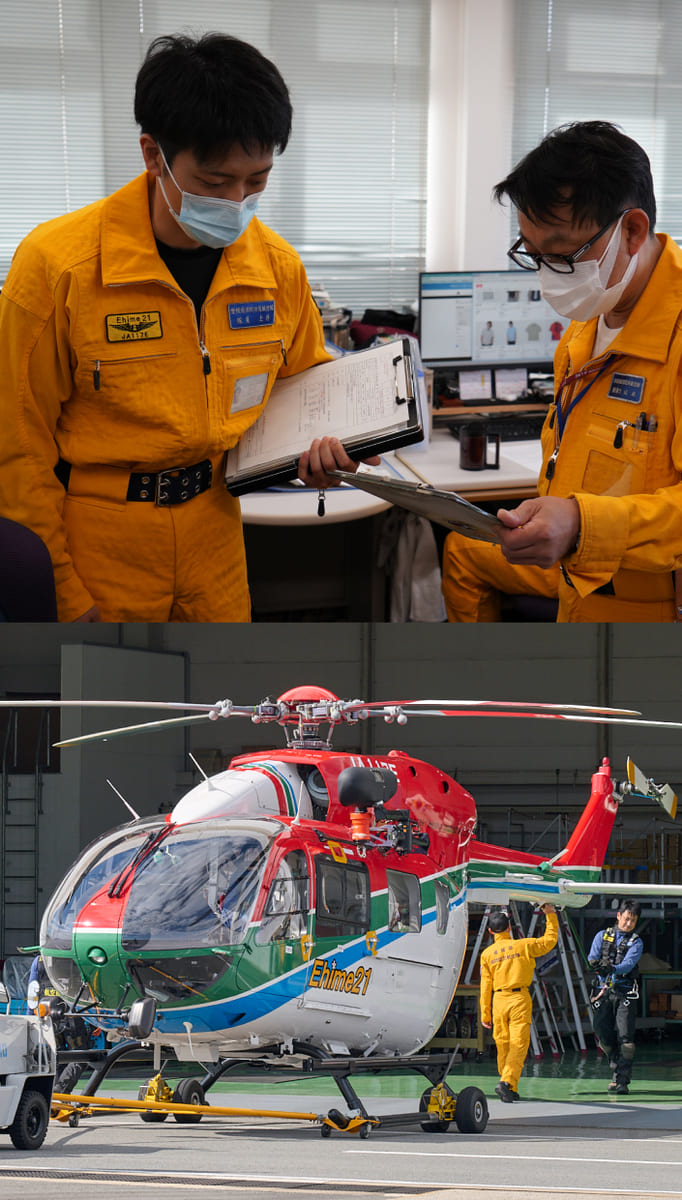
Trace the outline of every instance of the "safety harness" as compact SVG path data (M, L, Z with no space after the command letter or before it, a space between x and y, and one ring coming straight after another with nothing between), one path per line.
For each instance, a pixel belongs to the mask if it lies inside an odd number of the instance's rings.
M632 945L640 938L635 931L617 941L618 927L615 925L603 932L600 958L595 968L599 976L607 981L601 984L598 980L590 1000L596 1007L605 993L610 989L623 998L636 999L639 995L638 981L639 970L637 965L625 975L614 976L613 968L622 962Z

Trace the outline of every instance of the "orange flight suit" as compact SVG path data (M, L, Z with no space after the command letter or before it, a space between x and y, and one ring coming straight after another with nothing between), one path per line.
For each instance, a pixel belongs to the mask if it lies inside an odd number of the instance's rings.
M580 511L579 547L548 571L508 565L497 547L468 540L452 532L445 541L442 588L450 621L497 620L497 591L559 596L558 621L622 622L671 621L677 619L673 573L682 565L682 250L666 235L657 235L663 248L651 277L628 320L599 360L590 359L598 320L570 324L554 355L557 387L566 376L615 356L601 375L591 374L570 386L562 402L563 412L581 388L592 381L588 391L569 413L559 446L553 407L542 430L543 463L538 484L538 494L576 498ZM635 424L642 413L651 429L638 429ZM547 477L548 465L558 447L552 477Z
M260 414L276 376L289 376L327 359L320 315L311 295L303 264L291 246L255 218L237 241L223 251L198 321L193 306L158 254L150 217L146 172L108 198L39 226L20 244L0 297L0 513L36 531L49 548L54 568L60 621L72 621L97 604L104 621L244 621L250 614L240 508L223 484L223 456ZM183 503L168 506L127 498L130 476L192 466L207 460L213 465L212 486ZM53 471L60 458L71 466L67 492Z
M480 960L481 981L480 1002L481 1022L490 1025L492 1012L493 1036L496 1046L499 1078L516 1092L529 1045L532 1003L529 991L535 968L535 960L555 948L558 936L558 919L555 913L546 913L546 930L541 938L512 939L510 929L494 934L494 942L482 952Z

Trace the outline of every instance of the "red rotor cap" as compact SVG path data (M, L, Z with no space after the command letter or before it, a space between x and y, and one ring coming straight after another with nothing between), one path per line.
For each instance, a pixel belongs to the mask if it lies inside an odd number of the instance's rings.
M308 703L332 701L338 701L339 698L330 691L326 689L312 685L302 685L288 690L278 697L278 702L287 704Z

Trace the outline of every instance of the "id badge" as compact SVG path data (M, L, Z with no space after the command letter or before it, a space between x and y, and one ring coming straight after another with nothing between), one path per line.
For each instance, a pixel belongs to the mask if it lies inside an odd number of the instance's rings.
M263 403L269 379L268 371L260 374L242 377L235 380L231 408L232 413L244 412Z

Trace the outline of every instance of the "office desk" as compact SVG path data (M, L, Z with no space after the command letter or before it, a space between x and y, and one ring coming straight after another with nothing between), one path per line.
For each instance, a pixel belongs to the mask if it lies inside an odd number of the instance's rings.
M254 620L327 620L384 621L387 613L387 577L376 561L386 502L359 491L346 487L327 490L325 500L326 516L317 517L317 492L313 489L255 492L242 497L241 502ZM384 457L394 461L404 477L422 479L440 489L457 491L473 502L517 500L536 494L536 481L541 460L540 441L501 443L500 470L464 471L459 468L459 444L445 429L436 429L427 448L407 448Z
M488 501L519 500L537 494L536 484L542 460L540 440L500 442L500 466L498 470L492 469L477 471L464 470L459 467L459 442L444 427L433 430L429 447L423 450L407 447L397 452L399 462L410 468L420 478L438 489L455 491L474 503Z
M316 489L300 487L285 491L268 490L250 493L241 498L242 521L246 525L289 526L311 526L336 524L370 517L390 507L389 503L352 488L343 486L325 491L325 515L322 519L317 515L318 497ZM412 479L407 470L404 475Z

